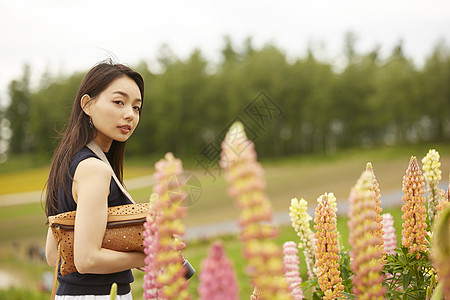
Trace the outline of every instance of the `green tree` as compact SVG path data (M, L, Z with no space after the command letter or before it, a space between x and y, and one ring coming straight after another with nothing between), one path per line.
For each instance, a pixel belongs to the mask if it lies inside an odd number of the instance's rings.
M194 50L186 63L179 60L172 61L167 65L164 73L155 77L150 89L149 100L151 108L147 106L144 110L142 119L148 118L152 118L157 122L150 122L154 127L150 128L145 125L139 130L151 130L155 131L154 137L155 141L154 145L157 152L164 152L171 151L177 153L177 155L188 153L192 151L197 151L201 142L199 131L206 116L203 112L204 106L207 103L205 99L204 93L207 83L206 67L207 63L199 50Z
M319 62L314 56L310 48L306 58L297 60L293 65L289 67L290 72L286 84L288 95L286 95L285 108L285 117L291 132L291 143L289 149L289 154L296 154L315 151L323 152L326 148L326 139L329 129L329 124L333 118L331 109L333 101L332 89L334 84L335 76L332 71L330 64Z
M449 128L450 120L447 113L450 109L450 51L445 45L442 40L435 47L432 54L427 59L423 70L420 74L421 90L421 99L426 119L425 120L429 119L430 123L423 125L428 125L424 133L424 138L436 141L440 141L444 140L450 136L450 132Z
M80 73L76 73L68 77L61 77L53 80L49 74L44 74L41 81L41 88L36 92L31 95L30 116L31 132L33 135L34 145L33 149L38 152L50 156L53 152L59 142L59 138L64 131L68 121L75 97L83 75Z
M387 62L380 67L375 78L375 95L372 99L372 104L376 111L376 116L384 122L384 135L391 138L390 143L404 143L417 141L416 132L414 126L420 119L423 113L423 104L419 96L420 85L418 79L418 72L411 60L405 57L401 42L393 51Z
M9 147L9 151L16 154L28 152L31 149L33 142L32 136L30 132L30 125L29 121L30 109L30 67L26 64L23 69L23 74L21 80L14 80L9 84L8 91L10 99L10 103L6 110L6 118L9 120L11 133L11 137Z

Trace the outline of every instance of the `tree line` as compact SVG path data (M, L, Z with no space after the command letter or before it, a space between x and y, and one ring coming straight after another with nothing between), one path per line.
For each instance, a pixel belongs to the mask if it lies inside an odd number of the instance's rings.
M404 53L400 42L388 57L381 59L378 48L366 53L356 53L354 40L348 35L344 52L347 63L342 70L335 70L332 63L319 60L310 48L306 56L289 61L282 50L271 44L255 49L249 37L238 51L229 37L225 39L221 53L222 61L214 66L205 59L200 50L194 50L187 59L180 59L173 54L168 46L162 46L158 58L163 71L151 72L144 60L134 68L143 75L146 85L141 121L127 147L128 155L160 154L170 151L181 157L203 156L212 159L217 158L215 150L220 146L221 136L233 120L240 120L247 127L250 138L254 140L260 156L274 157L316 152L331 152L350 147L405 144L427 141L440 142L449 140L450 131L450 51L443 41L437 44L423 66L417 67ZM37 91L31 91L29 67L25 66L22 78L11 81L8 91L11 102L0 113L0 125L9 129L0 128L0 140L8 140L8 152L16 154L31 152L50 156L57 144L59 133L63 132L79 85L84 74L80 73L59 77L44 73Z

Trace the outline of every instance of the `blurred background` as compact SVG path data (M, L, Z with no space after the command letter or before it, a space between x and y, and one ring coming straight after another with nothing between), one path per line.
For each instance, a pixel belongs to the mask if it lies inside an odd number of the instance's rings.
M15 294L18 299L46 299L51 270L42 260L42 248L46 231L44 214L41 202L51 157L67 122L76 92L86 71L98 62L109 58L133 67L143 75L146 84L144 108L139 126L127 145L125 177L130 192L139 202L147 201L151 191L153 164L169 151L183 160L185 169L199 179L196 188L201 192L193 196L186 221L191 236L207 235L201 226L221 222L209 235L220 232L238 215L232 201L226 194L226 184L217 165L221 139L231 122L237 119L243 122L265 168L269 194L276 212L286 213L291 197L304 197L312 203L322 192L333 191L344 204L350 188L368 161L372 161L383 192L396 193L411 155L424 156L429 148L435 148L441 153L443 177L447 181L450 157L450 3L444 0L416 1L358 1L354 0L288 1L112 1L0 0L0 290L0 298ZM200 261L203 249L191 254L195 263Z

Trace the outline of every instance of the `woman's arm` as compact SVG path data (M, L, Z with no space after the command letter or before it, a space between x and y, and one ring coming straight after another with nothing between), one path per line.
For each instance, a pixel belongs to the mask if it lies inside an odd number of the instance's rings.
M47 234L46 244L45 249L46 260L49 265L53 267L56 266L57 252L57 245L54 237L50 227L49 228Z
M101 246L107 223L107 201L111 178L111 168L101 161L94 158L89 158L80 162L75 172L72 190L73 196L77 203L77 212L75 221L74 242L74 262L78 272L83 273L107 274L144 266L144 261L145 255L140 252L120 252L102 248Z

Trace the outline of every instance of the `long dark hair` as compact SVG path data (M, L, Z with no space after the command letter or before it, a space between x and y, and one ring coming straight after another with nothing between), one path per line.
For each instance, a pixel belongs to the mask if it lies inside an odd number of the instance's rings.
M58 190L62 187L67 196L72 191L68 191L65 177L70 175L69 168L72 157L84 147L88 143L95 138L97 131L89 125L89 116L82 110L81 103L81 99L83 95L88 94L91 98L95 98L111 84L115 79L126 76L133 80L137 85L140 91L142 100L144 100L144 82L142 76L130 68L121 64L116 64L109 60L100 63L94 66L85 76L80 86L74 102L70 118L66 130L58 147L54 154L47 184L46 201L45 210L47 217L58 214ZM126 142L119 142L114 140L108 153L108 159L117 177L123 184L123 169L124 155Z

